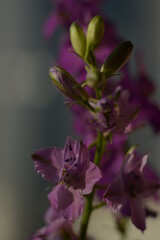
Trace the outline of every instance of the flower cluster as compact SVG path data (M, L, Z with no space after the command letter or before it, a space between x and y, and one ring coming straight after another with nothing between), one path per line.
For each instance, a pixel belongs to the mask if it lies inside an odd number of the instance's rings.
M101 14L102 4L106 1L102 0L98 0L94 1L90 0L70 0L66 2L65 0L52 1L52 10L44 25L44 35L48 40L54 37L55 30L59 28L60 26L64 27L63 35L61 41L61 46L60 46L58 62L60 66L66 69L77 77L77 81L83 81L85 78L84 64L81 58L77 58L74 54L72 54L68 51L71 47L71 43L68 37L68 31L66 35L64 30L69 29L72 22L76 21L81 23L85 32L87 31L87 25L90 20L93 16L97 14ZM141 55L137 54L136 60L137 72L133 77L126 65L121 71L123 75L123 78L121 78L119 84L130 92L130 101L134 103L138 104L141 110L138 116L140 125L150 124L155 133L160 133L160 110L158 106L153 102L152 97L155 91L155 88L153 83L149 76L148 76L143 63L143 59ZM102 64L107 55L122 41L116 34L116 28L105 16L104 20L105 30L101 45L98 48L95 53L98 64ZM77 117L76 111L73 111L73 116L75 120L76 132L80 135L82 129L78 127L79 113ZM107 91L108 88L104 90Z
M90 161L89 153L87 147L81 142L75 141L70 137L68 137L64 149L58 149L55 147L41 149L35 152L32 157L35 162L35 167L38 173L42 174L42 177L53 183L57 185L49 195L48 195L52 208L56 211L67 220L74 222L79 216L83 212L84 202L83 195L91 193L94 185L97 182L101 179L101 173L98 167L94 163Z
M104 22L103 18L97 15L94 17L99 1L85 1L55 1L57 9L56 14L52 13L45 25L45 37L50 38L54 32L55 28L60 25L70 26L70 42L67 36L60 51L59 66L55 66L50 69L49 74L56 88L65 96L74 116L74 125L77 132L81 134L83 140L79 142L68 136L64 149L53 147L43 148L32 154L36 170L47 180L53 183L53 189L48 195L50 206L45 218L46 226L35 233L33 240L73 239L78 240L87 239L87 229L91 214L93 210L105 205L113 212L117 223L117 228L122 234L126 233L125 225L121 228L119 224L128 216L134 225L143 232L146 228L145 220L147 216L155 216L154 212L146 206L146 200L149 196L156 200L160 183L159 179L147 162L150 153L142 155L138 152L137 147L133 146L128 150L128 135L149 122L157 133L160 129L160 110L150 99L151 94L155 91L140 63L140 73L136 82L132 81L126 64L131 54L133 47L132 43L128 41L119 44L119 40L115 37L114 29L108 22ZM72 228L72 223L82 215L79 235L75 234ZM69 22L78 18L83 19L81 25L77 22ZM99 200L99 205L94 205L95 195ZM67 51L72 45L72 53ZM71 11L75 5L75 12ZM107 32L103 30L108 26Z

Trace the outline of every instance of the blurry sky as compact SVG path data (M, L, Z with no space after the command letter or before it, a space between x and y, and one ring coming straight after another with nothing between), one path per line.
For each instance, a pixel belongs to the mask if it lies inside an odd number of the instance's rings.
M51 84L48 75L48 70L52 63L53 57L57 55L57 42L55 37L53 44L47 44L42 35L42 25L47 16L50 11L50 6L49 1L45 0L0 0L0 105L0 213L0 238L4 240L20 240L27 239L33 231L41 226L43 222L42 217L47 205L47 201L46 197L48 184L43 181L35 172L30 156L33 151L38 148L52 145L63 146L66 136L71 134L71 117L63 103L63 99ZM108 0L105 9L106 14L117 24L118 32L127 39L132 41L137 49L141 49L144 55L145 64L148 72L157 85L157 90L156 101L159 102L160 90L160 83L159 79L160 73L159 63L160 59L160 49L159 45L160 39L159 21L160 9L160 1L138 0L131 1L123 0ZM160 170L160 165L158 161L160 141L160 138L153 138L152 130L148 129L138 138L145 150L152 150L152 158L156 167ZM133 136L133 141L138 137ZM52 48L52 54L49 52Z

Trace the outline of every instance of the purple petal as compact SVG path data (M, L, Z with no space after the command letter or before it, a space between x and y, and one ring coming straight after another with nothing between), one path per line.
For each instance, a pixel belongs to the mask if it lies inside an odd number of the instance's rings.
M75 190L72 188L67 188L63 185L62 184L58 184L54 189L48 196L49 199L52 207L54 209L62 216L66 219L72 222L74 222L80 215L82 211L84 206L84 202L83 198L79 192L80 191Z
M80 143L78 141L74 141L71 137L67 137L66 144L65 142L64 155L64 167L67 171L70 167L72 167L76 160L76 163L78 159L77 155L79 155L81 149L80 148Z
M135 197L137 198L130 198L131 215L132 223L139 229L143 232L144 231L146 227L145 220L146 215L145 214L145 210L143 205L142 200L140 196Z
M63 231L68 233L72 235L72 231L71 224L62 217L58 218L60 219L57 219L49 224L49 225L42 228L37 231L34 235L32 239L33 240L45 240L58 239L56 240L64 239L63 236Z
M82 142L74 141L71 137L67 137L66 144L65 143L64 157L65 159L69 159L70 160L68 164L68 166L67 168L71 167L73 163L73 161L76 161L78 163L84 163L89 162L89 152L87 148Z
M63 149L58 149L54 147L52 148L44 148L39 150L32 154L32 159L34 160L35 164L35 168L37 171L37 172L41 174L43 178L52 182L58 182L60 179L62 173L64 161L63 160L64 153Z
M124 185L123 181L122 176L120 173L112 182L107 189L103 197L108 206L113 212L117 212L121 208L124 201Z
M145 165L146 165L147 161L148 158L150 153L149 152L145 154L141 157L135 150L134 148L133 151L125 160L124 169L125 174L129 173L130 172L136 170L140 170L138 171L142 172Z
M33 235L32 240L41 240L46 239L46 238L48 235L48 230L47 232L48 229L46 225L45 227L43 227L40 229Z
M144 177L143 176L144 183L146 190L144 194L144 197L148 197L151 196L155 199L153 200L158 200L159 202L160 198L160 197L158 193L158 189L160 189L160 177L159 179L158 175L153 168L150 167L152 166L147 165L144 169L143 173Z
M62 219L65 221L65 219L58 214L52 207L49 207L46 212L45 215L45 221L48 225L49 224L54 221L61 218Z
M89 165L89 153L87 147L81 142L73 141L71 137L68 137L66 142L65 149L65 154L64 152L65 157L65 161L64 168L66 172L63 176L63 181L68 185L74 188L75 189L84 189L86 185L85 183L86 173L88 169Z
M83 194L89 194L92 190L95 183L99 181L102 177L102 174L100 170L94 163L90 162L89 163L89 168L86 173L85 185L85 189L83 190Z

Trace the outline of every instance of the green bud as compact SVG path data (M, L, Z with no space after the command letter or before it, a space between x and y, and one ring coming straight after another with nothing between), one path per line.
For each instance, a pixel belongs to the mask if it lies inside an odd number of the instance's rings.
M53 68L50 68L49 73L49 75L51 79L55 85L58 89L59 90L66 96L74 100L78 101L82 101L88 99L88 95L84 88L82 88L78 82L73 78L71 74L64 69L58 66L54 66Z
M88 26L87 33L87 38L86 36L87 42L87 52L86 54L88 55L90 51L91 51L91 52L97 48L100 43L104 33L104 22L102 17L97 15L93 18L92 19L89 24Z
M126 64L131 54L133 48L133 44L131 42L127 41L118 45L111 53L105 61L103 65L102 64L101 72L102 72L108 77L112 76L113 74L114 73L121 68Z
M82 57L83 58L85 57L86 47L86 39L83 29L75 22L73 23L72 24L70 28L70 38L72 45L72 46L76 53Z

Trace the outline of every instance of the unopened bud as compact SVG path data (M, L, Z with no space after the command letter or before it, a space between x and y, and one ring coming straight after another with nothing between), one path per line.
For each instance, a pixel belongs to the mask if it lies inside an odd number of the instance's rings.
M102 72L108 77L112 76L113 74L114 73L121 68L126 64L131 54L133 48L133 44L131 42L127 41L126 41L117 46L111 53L105 61L103 65L102 64L101 72Z
M73 78L71 74L64 69L58 66L55 66L51 68L50 67L49 74L53 82L58 89L59 90L66 96L72 99L77 101L86 100L88 97L88 95L84 88L81 87L77 81Z
M72 45L72 46L76 53L82 57L83 58L85 57L86 47L86 39L83 29L75 22L73 23L72 24L70 28L70 38Z
M89 24L88 26L87 33L87 38L86 36L87 42L87 54L86 52L87 56L91 50L92 53L93 50L97 48L100 43L104 33L104 22L102 17L97 15L93 18L92 19Z

